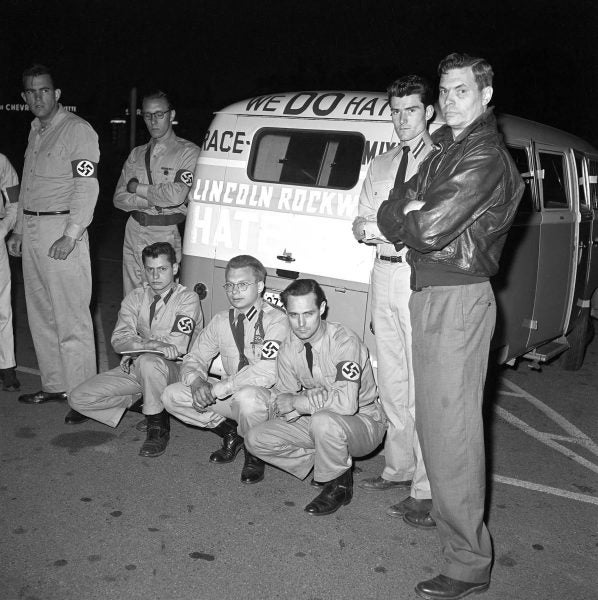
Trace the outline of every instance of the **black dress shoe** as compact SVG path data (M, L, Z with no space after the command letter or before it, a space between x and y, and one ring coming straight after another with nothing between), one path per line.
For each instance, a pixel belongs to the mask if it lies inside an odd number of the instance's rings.
M245 460L241 475L241 482L247 484L253 484L264 480L265 462L251 454L245 449Z
M39 404L52 401L60 401L67 400L67 395L65 392L55 393L46 392L42 391L38 391L38 392L30 394L26 394L19 396L18 401L23 403L32 404Z
M427 600L457 600L466 596L472 593L481 593L487 591L490 582L478 583L465 582L442 575L438 575L432 579L421 582L416 585L415 590L416 595Z
M322 516L331 514L337 511L341 506L349 504L352 498L353 488L352 472L350 468L347 471L337 478L325 484L320 494L303 509L309 514L315 516Z
M316 479L312 477L311 482L310 480L310 485L315 488L321 489L322 488L327 484L325 483L314 480Z
M367 491L384 491L396 488L409 489L412 484L412 480L396 481L386 480L381 476L363 480L357 486Z
M399 503L389 507L386 512L389 516L400 517L409 512L424 513L429 513L432 508L432 500L426 499L419 500L409 496Z
M211 454L209 460L214 463L223 464L232 462L240 451L244 446L244 439L237 434L237 426L236 422L230 419L227 419L211 430L223 439L221 448Z
M16 376L15 367L4 369L0 369L0 379L3 383L2 388L3 391L18 391L20 388L20 383Z
M435 521L428 512L408 512L403 515L404 522L413 527L417 528L430 530L436 528L436 523Z
M64 420L65 424L70 424L74 425L82 423L90 419L86 416L72 409L66 415Z

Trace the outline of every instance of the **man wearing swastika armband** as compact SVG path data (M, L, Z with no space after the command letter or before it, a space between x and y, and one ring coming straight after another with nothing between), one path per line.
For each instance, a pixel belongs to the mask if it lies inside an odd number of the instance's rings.
M194 144L176 136L173 130L175 111L168 96L162 91L148 93L143 99L141 113L151 138L149 142L133 149L123 167L116 189L113 201L116 207L131 214L126 226L123 250L123 287L125 295L144 283L144 269L140 259L142 248L157 241L168 241L175 248L177 261L181 261L181 239L177 225L185 220L187 194L193 182L193 174L200 149Z
M95 351L92 320L89 308L92 284L87 228L91 221L98 194L97 166L99 159L98 137L88 122L64 109L59 103L62 91L56 87L51 72L43 65L36 65L23 72L24 91L22 97L35 117L32 123L27 146L15 228L7 243L11 256L22 256L23 273L28 319L40 371L42 388L39 392L20 396L18 401L34 404L65 399L72 389L96 373Z
M168 386L161 397L167 411L188 424L211 429L223 439L221 448L211 454L210 461L219 464L232 462L244 444L243 437L250 428L269 418L269 389L275 382L276 359L280 344L288 332L288 321L283 311L262 299L267 271L260 261L250 255L239 255L231 259L226 266L224 287L231 307L216 314L194 342L181 367L181 382ZM264 463L246 451L241 481L248 484L259 482L264 476ZM212 361L220 353L225 374L220 380L209 378L208 373Z
M256 456L302 479L314 468L313 486L321 488L321 493L304 508L307 513L317 516L331 514L351 501L353 492L352 457L369 454L381 443L386 429L386 417L379 402L367 348L355 333L342 324L324 321L322 317L326 308L326 300L322 289L315 280L295 280L283 292L281 298L286 309L291 331L282 344L278 355L276 384L271 392L271 419L251 429L246 437L246 447Z
M168 443L170 432L169 417L160 400L161 394L168 384L178 380L180 368L177 358L186 353L196 327L202 327L202 317L197 294L174 281L178 268L173 247L168 242L159 242L143 248L142 255L147 283L128 294L122 301L117 323L112 335L112 345L115 351L123 356L119 367L93 377L76 388L68 398L72 409L65 418L66 424L79 424L91 418L116 428L124 412L143 396L143 413L146 419L146 438L139 453L143 457L157 457L164 453Z

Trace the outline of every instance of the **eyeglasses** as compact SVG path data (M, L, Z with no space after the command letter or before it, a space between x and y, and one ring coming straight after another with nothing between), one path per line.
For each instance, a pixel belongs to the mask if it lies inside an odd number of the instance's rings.
M249 282L244 281L236 283L227 282L223 287L227 293L231 293L236 289L241 292L246 292L249 286L257 284L259 282Z
M163 120L166 114L170 112L171 112L172 109L168 109L167 111L145 112L141 114L144 120L152 122L151 121L155 118L158 120Z

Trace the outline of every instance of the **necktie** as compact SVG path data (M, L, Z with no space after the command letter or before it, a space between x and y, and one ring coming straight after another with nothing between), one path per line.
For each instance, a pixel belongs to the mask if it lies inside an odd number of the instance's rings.
M154 297L152 304L150 305L149 318L150 328L155 315L155 313L156 307L161 297L160 295L156 294Z
M390 195L390 199L395 200L400 200L403 196L401 189L405 181L406 171L407 170L409 146L403 146L402 150L402 154L395 179L393 190ZM404 244L400 242L394 243L396 251L400 251L404 246Z
M245 314L240 313L235 324L234 322L232 312L231 314L231 326L233 337L239 353L239 358L238 371L239 371L250 363L244 353L244 326Z
M307 341L304 345L305 349L307 365L308 365L310 373L313 377L313 358L312 345L308 342Z

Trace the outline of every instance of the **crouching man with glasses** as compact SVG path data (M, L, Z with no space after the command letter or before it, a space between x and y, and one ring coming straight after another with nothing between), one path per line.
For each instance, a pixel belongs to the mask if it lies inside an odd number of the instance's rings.
M226 266L224 288L231 307L216 314L194 342L181 367L181 382L169 385L162 395L162 401L167 411L188 424L211 429L222 438L222 446L209 457L211 462L220 464L232 462L244 445L244 435L252 427L268 419L269 393L254 393L256 388L269 388L275 383L276 359L281 341L288 335L288 322L285 312L263 300L262 296L265 288L266 270L260 261L250 255L241 255L232 258ZM246 451L241 478L242 483L256 483L264 478L264 463ZM208 371L213 360L220 353L225 374L220 380L208 377Z
M123 250L123 286L125 295L144 283L143 268L140 258L142 248L155 242L168 241L175 249L177 262L181 262L181 238L177 225L185 220L187 195L193 181L193 174L199 150L196 145L175 135L173 128L176 113L167 94L160 90L144 95L141 113L151 139L148 143L133 149L123 167L113 200L116 207L131 214L126 226Z

